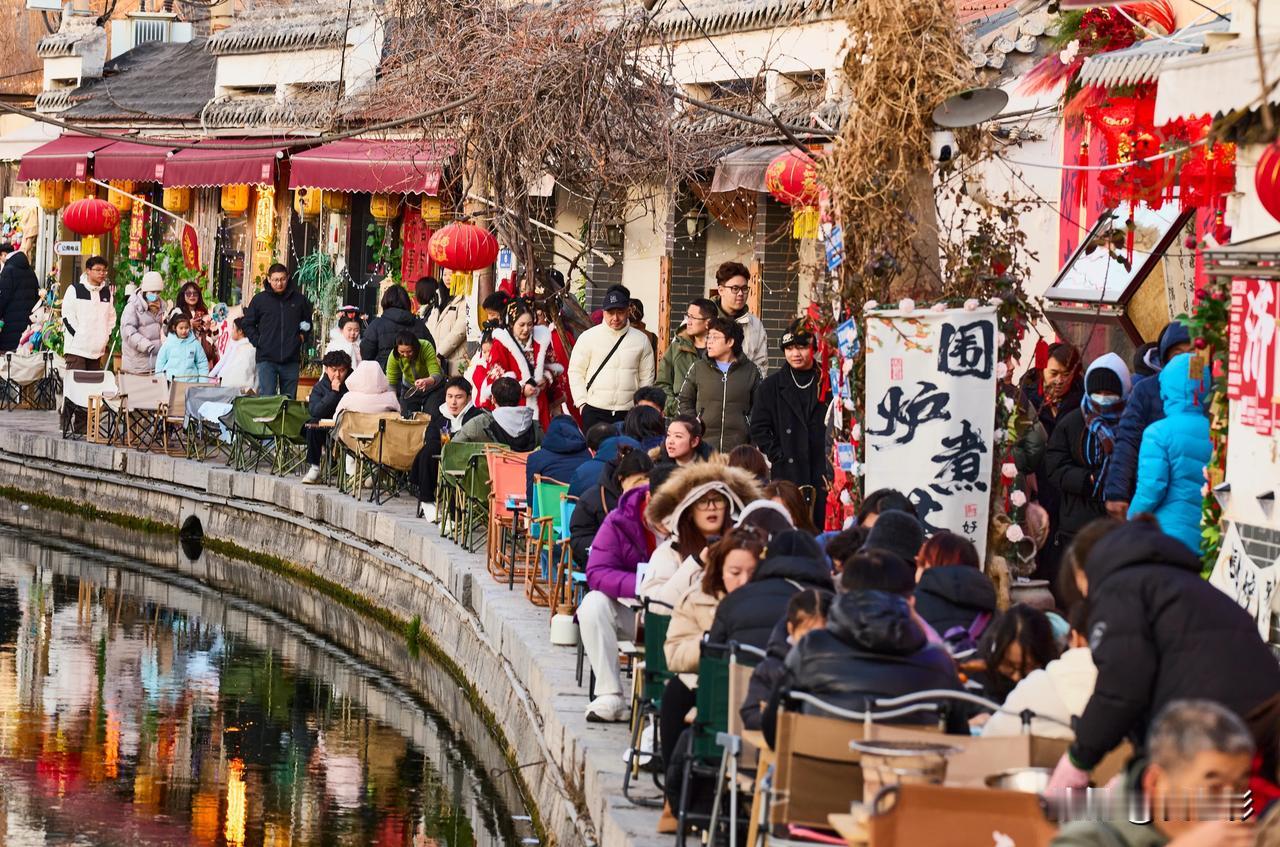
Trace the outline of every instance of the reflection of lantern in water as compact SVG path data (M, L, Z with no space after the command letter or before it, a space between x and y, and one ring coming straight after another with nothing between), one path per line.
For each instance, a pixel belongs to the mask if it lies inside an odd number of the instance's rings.
M191 833L197 844L210 845L216 842L218 822L219 799L216 794L209 791L201 791L193 797L191 805Z
M228 765L227 790L226 802L227 808L224 831L226 843L235 847L242 847L245 839L246 807L246 791L243 777L244 765L242 760L232 759Z

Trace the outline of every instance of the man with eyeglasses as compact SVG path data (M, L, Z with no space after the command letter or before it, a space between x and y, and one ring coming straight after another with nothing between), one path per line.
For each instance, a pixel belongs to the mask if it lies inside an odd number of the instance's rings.
M664 390L667 396L665 414L670 418L678 414L679 397L685 378L693 364L700 358L705 357L706 337L710 320L718 315L718 307L714 301L704 298L697 298L689 304L680 331L668 347L659 363L656 385Z
M768 369L768 342L764 325L758 317L750 313L747 301L750 288L750 270L740 262L725 262L720 265L715 275L718 288L718 306L721 315L737 323L742 327L744 339L741 353L756 365L761 377L766 376Z

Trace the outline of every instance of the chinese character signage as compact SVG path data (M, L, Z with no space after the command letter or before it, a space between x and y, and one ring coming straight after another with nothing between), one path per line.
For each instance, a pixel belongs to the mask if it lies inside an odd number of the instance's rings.
M1260 566L1249 554L1234 522L1230 522L1227 527L1215 567L1208 581L1231 597L1255 619L1260 635L1265 639L1269 639L1272 619L1272 603L1280 577L1280 563L1263 560Z
M140 202L133 202L129 232L130 236L128 248L128 255L131 260L143 260L147 259L148 237L149 209Z
M1271 434L1275 417L1277 334L1277 317L1280 313L1280 304L1275 280L1236 279L1232 281L1230 320L1228 385L1228 396L1240 404L1240 422L1264 435Z
M427 247L433 231L430 225L419 215L405 215L402 230L402 260L401 277L407 287L411 290L418 279L432 274L432 264Z
M866 491L892 487L909 494L929 532L946 528L970 538L984 557L993 470L993 437L996 396L996 317L994 307L972 311L914 312L906 316L898 312L875 313L868 319L866 337Z

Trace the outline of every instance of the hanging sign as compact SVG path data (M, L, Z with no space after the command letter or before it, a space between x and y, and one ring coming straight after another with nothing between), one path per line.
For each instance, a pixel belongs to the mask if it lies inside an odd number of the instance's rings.
M1228 398L1240 402L1240 422L1264 435L1272 433L1275 417L1277 326L1280 315L1280 292L1275 281L1258 279L1234 279L1232 283L1228 351Z
M988 307L970 311L956 309L939 312L877 312L868 317L866 333L865 491L891 487L908 494L928 532L947 529L969 538L984 558L993 471L993 437L996 396L996 309Z
M184 263L189 270L200 270L200 258L197 232L191 224L185 224L181 234L181 244Z
M829 225L829 230L825 239L825 254L828 271L835 272L843 262L843 232L841 227L837 225Z
M135 202L132 207L129 230L130 234L128 249L128 255L131 260L143 260L147 259L148 239L149 209L141 203Z
M1230 522L1224 535L1219 555L1209 579L1210 583L1231 597L1256 621L1260 635L1265 640L1269 639L1272 619L1272 603L1280 578L1280 562L1263 562L1261 566L1249 555L1235 523Z
M80 241L59 241L54 243L54 251L56 255L63 256L74 256L81 255L82 246Z
M434 231L429 223L419 215L405 215L401 233L402 255L401 278L410 289L418 279L431 275L433 266L428 250L428 244Z

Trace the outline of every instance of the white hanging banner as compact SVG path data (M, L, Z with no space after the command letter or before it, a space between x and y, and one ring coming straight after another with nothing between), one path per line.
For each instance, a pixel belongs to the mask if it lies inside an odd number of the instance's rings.
M1269 640L1272 617L1272 603L1280 577L1280 564L1271 561L1260 568L1249 555L1235 523L1230 522L1223 536L1219 555L1209 579L1210 583L1221 590L1233 599L1253 617L1257 623L1260 635L1264 641Z
M993 471L993 443L997 381L996 308L984 307L975 310L913 311L907 315L897 311L874 312L868 317L866 334L865 491L891 487L909 495L929 533L945 528L971 539L984 559Z

